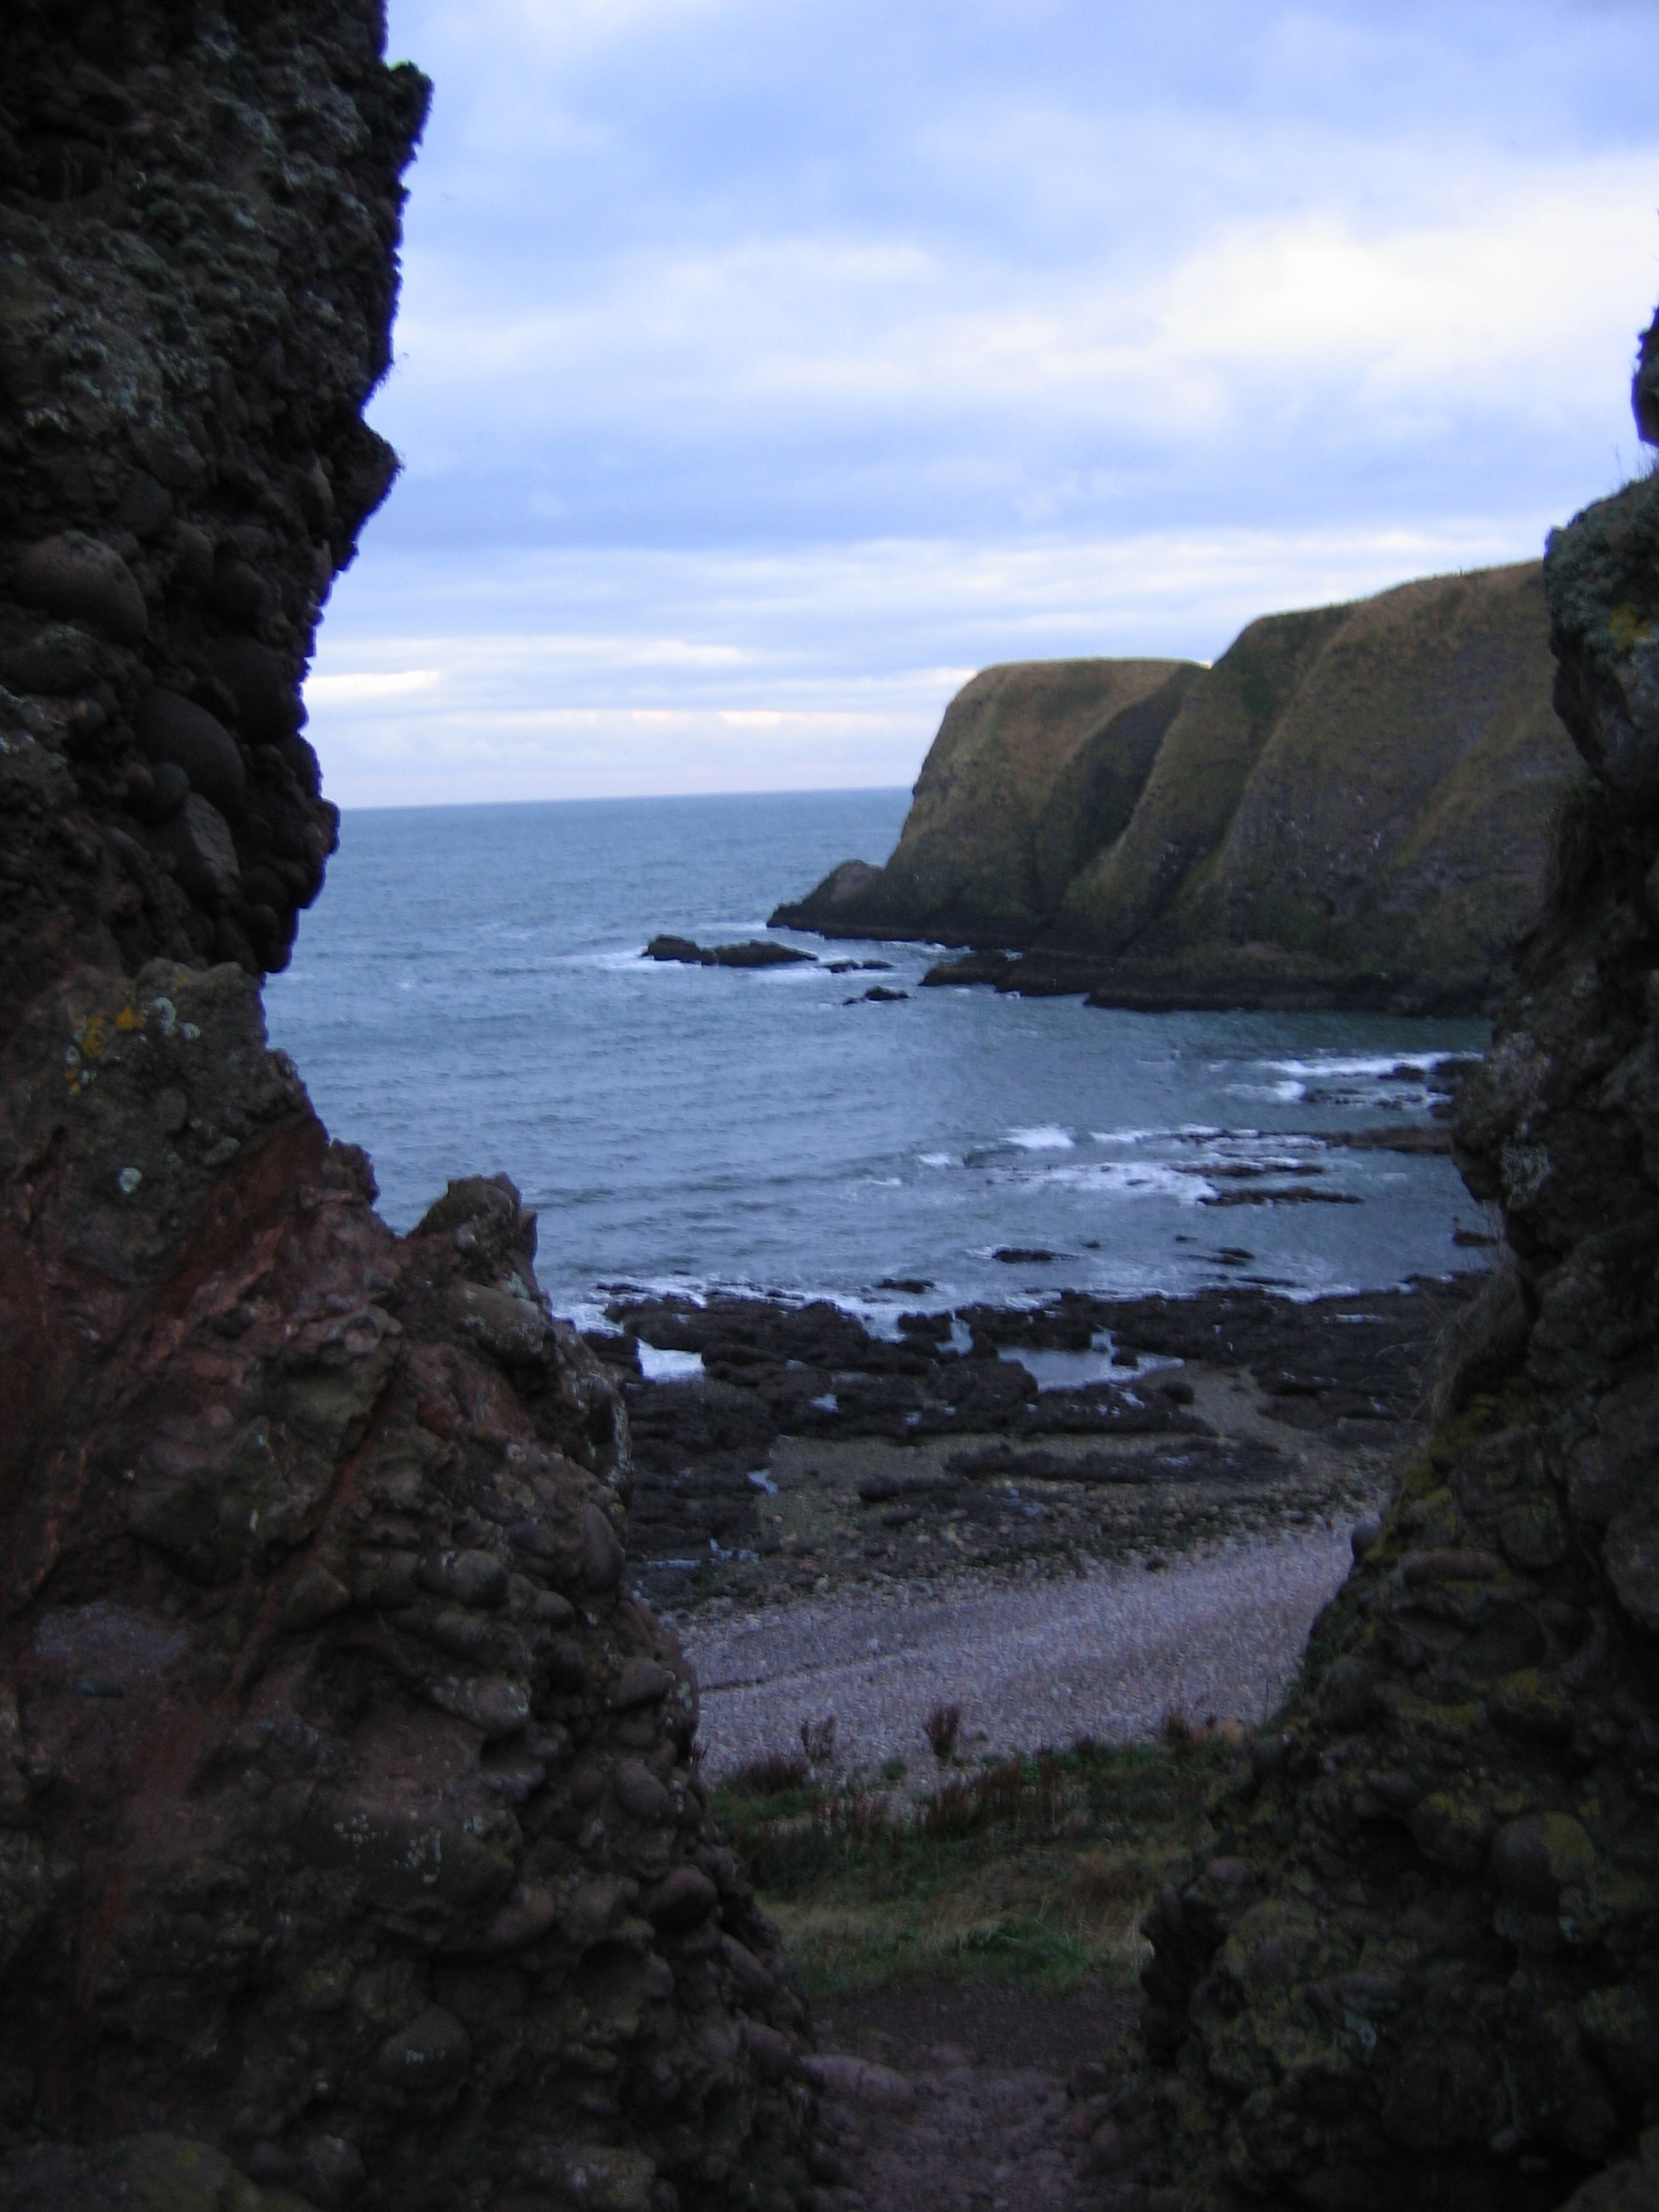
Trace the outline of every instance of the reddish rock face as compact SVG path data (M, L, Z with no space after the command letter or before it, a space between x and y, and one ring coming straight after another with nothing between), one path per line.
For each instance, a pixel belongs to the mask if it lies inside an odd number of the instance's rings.
M240 970L149 964L133 980L82 971L31 1006L4 1068L0 1507L8 1564L0 1698L0 1919L9 2001L0 2024L0 2078L12 2118L125 2136L161 2128L225 2147L255 2179L293 2184L324 2203L483 2203L524 2181L568 2190L570 2164L605 2148L609 2203L721 2197L737 2150L788 2201L804 2091L778 2076L805 2015L734 1863L709 1831L693 1764L696 1687L671 1637L618 1585L630 1471L621 1407L579 1340L549 1316L531 1268L535 1226L506 1181L457 1182L408 1240L384 1228L362 1155L329 1143L289 1064L264 1048L256 987Z
M708 1821L693 1758L696 1688L672 1640L623 1588L629 1442L613 1390L537 1287L533 1224L506 1179L456 1182L409 1239L384 1227L366 1158L327 1139L289 1063L265 1048L257 975L280 963L334 840L297 694L322 594L394 471L360 409L386 362L403 171L427 96L416 71L385 69L373 0L195 11L163 1L67 10L22 0L8 12L0 116L0 373L13 407L0 443L0 2204L301 2212L305 2205L507 2212L798 2203L812 2092L794 2069L806 2021L774 1936Z

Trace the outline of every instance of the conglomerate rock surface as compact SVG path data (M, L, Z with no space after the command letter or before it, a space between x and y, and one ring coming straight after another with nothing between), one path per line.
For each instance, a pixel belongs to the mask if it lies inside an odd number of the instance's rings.
M1125 2204L1173 2181L1187 2207L1266 2200L1358 2212L1394 2205L1637 2207L1659 2203L1659 481L1648 476L1553 536L1546 563L1561 713L1593 775L1561 824L1554 896L1486 1060L1464 1088L1454 1127L1470 1188L1504 1206L1509 1257L1452 1348L1444 1422L1342 1595L1316 1629L1303 1692L1281 1731L1258 1742L1216 1809L1213 1845L1153 1912L1144 2032L1156 2065L1120 2091L1109 2159ZM1653 332L1637 381L1638 422L1652 434Z
M550 1318L534 1279L534 1223L504 1179L457 1182L407 1240L379 1221L368 1162L328 1140L290 1064L265 1046L257 977L281 960L334 838L297 698L321 598L394 467L360 411L386 360L403 171L425 107L424 81L381 64L382 26L370 0L214 9L179 0L46 8L11 8L0 98L0 2203L192 2212L387 2205L550 2212L555 2206L790 2205L805 2194L810 2091L792 2069L805 2015L737 1866L710 1827L692 1759L696 1690L671 1637L624 1593L630 1452L619 1399L582 1344Z
M6 871L0 883L1 1020L76 953L131 969L149 955L234 960L254 973L284 964L298 910L316 896L337 818L320 793L298 690L324 596L395 474L395 456L360 419L364 399L387 367L404 168L424 115L428 86L411 67L384 68L376 10L366 3L216 9L186 0L60 6L20 0L7 9L0 112L0 694L9 762L32 744L63 757L69 779L49 803L8 776Z

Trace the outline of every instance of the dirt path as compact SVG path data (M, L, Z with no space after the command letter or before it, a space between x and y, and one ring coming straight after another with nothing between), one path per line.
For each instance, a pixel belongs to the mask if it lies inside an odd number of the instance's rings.
M1133 2000L1094 1991L1051 1998L1014 1990L926 1984L820 2002L815 2008L821 2046L833 2051L823 2094L823 2143L819 2179L830 2199L853 2212L854 2192L874 2212L1067 2212L1099 2208L1100 2178L1091 2172L1087 2144L1073 2126L1093 2083L1085 2069L1098 2067L1133 2019ZM1067 2097L1068 2081L1082 2097ZM869 2062L862 2072L848 2060Z

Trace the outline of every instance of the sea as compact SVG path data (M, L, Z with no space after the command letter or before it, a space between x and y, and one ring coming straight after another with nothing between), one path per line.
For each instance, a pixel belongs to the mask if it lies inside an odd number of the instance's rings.
M410 1227L454 1176L507 1171L539 1217L538 1272L556 1310L588 1326L628 1291L830 1297L884 1333L906 1309L1037 1302L1067 1286L1113 1296L1251 1283L1299 1297L1372 1289L1481 1264L1482 1217L1447 1158L1344 1146L1346 1133L1429 1125L1433 1070L1485 1045L1483 1023L1354 1014L1131 1013L921 982L939 948L771 933L817 955L816 963L760 971L663 964L641 956L659 932L715 945L766 936L765 916L853 854L879 861L896 842L909 793L884 790L347 811L323 899L303 920L291 967L265 988L270 1037L294 1058L331 1133L370 1152L388 1222Z

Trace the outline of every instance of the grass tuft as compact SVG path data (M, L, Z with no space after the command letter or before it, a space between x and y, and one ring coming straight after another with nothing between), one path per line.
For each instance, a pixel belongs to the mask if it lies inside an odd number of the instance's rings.
M924 1723L924 1733L937 1759L943 1763L948 1762L955 1752L959 1736L962 1719L962 1709L959 1704L946 1705L940 1702L933 1708Z
M1197 1839L1209 1790L1234 1755L1237 1731L1184 1723L1177 1741L1115 1747L1080 1738L1069 1748L986 1761L977 1770L952 1774L911 1806L858 1778L817 1775L776 1794L733 1774L714 1791L715 1810L769 1914L781 1923L809 1990L843 1992L924 1977L1062 1992L1091 1978L1127 1987L1146 1955L1138 1925L1158 1887Z
M811 1774L806 1758L799 1754L773 1753L754 1759L732 1772L724 1787L750 1798L772 1798L805 1790Z

